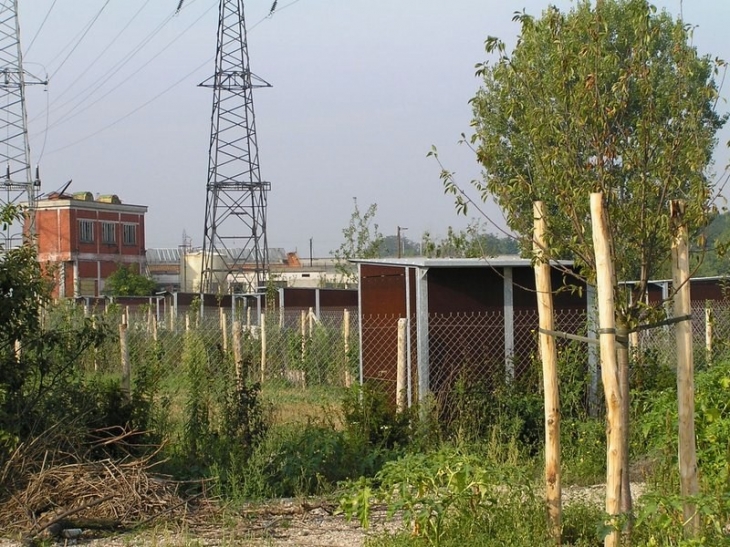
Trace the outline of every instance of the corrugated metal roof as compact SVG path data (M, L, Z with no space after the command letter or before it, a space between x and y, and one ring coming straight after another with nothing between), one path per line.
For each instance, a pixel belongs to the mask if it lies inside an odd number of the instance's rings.
M160 248L156 249L146 249L146 257L148 264L152 265L163 264L180 264L180 257L181 253L179 248Z
M147 263L151 265L174 264L179 264L182 252L180 248L159 248L155 249L147 249L146 254ZM286 262L287 258L286 251L282 248L269 248L269 260L271 264ZM228 249L226 254L233 260L245 262L251 254L251 250L237 249ZM192 251L188 250L188 253L200 252L200 248Z
M416 267L425 268L454 268L477 267L530 267L532 264L530 259L524 258L517 255L504 255L500 256L479 258L432 258L420 257L398 258L360 259L351 259L350 262L364 264L369 264L387 266ZM553 261L550 263L571 266L573 261Z

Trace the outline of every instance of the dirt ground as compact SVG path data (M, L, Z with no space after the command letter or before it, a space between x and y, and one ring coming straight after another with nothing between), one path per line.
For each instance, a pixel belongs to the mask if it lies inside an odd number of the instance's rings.
M384 509L375 509L369 528L365 531L356 521L348 522L342 514L333 514L333 506L326 503L284 499L266 504L253 506L241 514L212 519L215 524L201 524L198 517L181 524L165 523L151 526L140 532L105 533L101 535L93 530L84 530L77 539L56 538L54 544L99 547L118 547L155 546L175 547L230 546L273 547L277 546L306 547L357 547L363 545L366 537L397 529L400 524L387 521ZM19 547L24 544L20 540L0 539L0 547Z
M369 529L365 530L355 521L349 522L340 514L334 514L334 506L328 502L296 499L283 499L264 504L253 505L237 515L213 516L207 521L213 524L202 524L206 519L199 516L186 520L181 524L150 524L143 532L98 533L91 530L83 530L77 539L56 538L55 545L74 545L96 547L225 547L240 546L263 547L360 547L364 545L366 538L401 529L402 522L386 519L385 508L376 508L373 512ZM584 487L570 486L563 490L564 504L580 501L588 503L602 504L606 488L602 485ZM24 545L20 540L2 539L0 547L18 547ZM644 484L632 483L633 498L637 498L644 492Z

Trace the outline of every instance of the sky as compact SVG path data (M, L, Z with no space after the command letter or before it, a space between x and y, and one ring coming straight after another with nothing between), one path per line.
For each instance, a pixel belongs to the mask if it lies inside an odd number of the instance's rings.
M254 102L262 179L271 182L267 215L268 245L309 256L310 238L315 257L325 257L340 245L356 199L362 211L377 203L376 221L382 234L393 235L401 225L405 237L418 242L425 232L444 237L448 226L463 228L470 219L457 216L452 196L444 195L439 165L426 154L436 145L442 162L463 186L481 174L472 151L458 142L462 133L469 134L471 112L468 102L480 86L473 66L485 60L484 39L493 34L513 46L520 28L512 19L515 10L539 15L549 3L545 0L280 0L271 17L272 0L251 0L245 3L251 71L274 86L255 91ZM52 192L73 178L69 190L118 195L123 202L148 206L146 236L147 248L175 247L183 243L183 231L197 248L202 245L213 90L197 86L213 74L219 0L186 0L179 14L174 15L179 0L19 0L19 16L25 69L49 84L28 86L26 93L32 163L40 165L43 192ZM730 41L725 27L730 19L730 2L719 0L662 0L654 3L696 26L694 41L699 53L730 59ZM489 219L502 228L505 223L496 205L485 208ZM728 161L724 144L715 156L719 168ZM568 10L574 3L560 0L552 3ZM721 143L729 141L727 129L720 137Z

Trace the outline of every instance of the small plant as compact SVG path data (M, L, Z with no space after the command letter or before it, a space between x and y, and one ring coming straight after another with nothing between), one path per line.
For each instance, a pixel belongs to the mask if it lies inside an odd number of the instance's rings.
M357 518L363 527L369 524L372 500L387 504L389 517L399 514L414 535L425 538L430 545L440 546L449 535L449 530L457 530L461 538L470 537L477 531L504 516L504 508L514 509L514 501L531 507L535 498L525 480L514 475L506 476L501 468L484 466L480 457L475 454L465 454L447 448L430 454L408 454L397 460L386 463L373 480L362 479L348 485L347 494L340 500L340 509L349 519Z

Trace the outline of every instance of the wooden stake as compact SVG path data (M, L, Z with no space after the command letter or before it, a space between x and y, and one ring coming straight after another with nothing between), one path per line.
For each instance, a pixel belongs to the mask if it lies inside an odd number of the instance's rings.
M153 315L151 319L152 333L152 335L153 341L157 342L158 340L158 324L157 319L155 315Z
M345 309L343 313L343 330L344 352L345 387L351 387L352 381L350 369L349 354L350 318L350 313L348 309Z
M234 361L235 364L236 380L239 391L244 387L246 372L243 368L242 350L241 343L241 325L240 321L234 320L232 326L232 337Z
M406 404L406 318L399 318L397 326L397 369L396 392L396 412L402 412L405 408Z
M260 325L261 347L261 368L260 372L261 374L261 383L263 384L265 376L266 366L266 349L267 344L266 335L266 328L265 313L262 312L260 316Z
M695 504L688 502L687 497L699 494L696 451L694 416L695 412L694 397L694 371L691 320L686 320L675 324L677 351L677 375L679 430L679 459L681 494L684 500L683 511L685 526L685 536L689 538L696 537L699 532L700 523ZM674 230L672 246L673 288L676 292L674 299L674 316L679 317L691 314L688 236L687 228L683 218L684 210L684 202L675 200L670 203L670 215Z
M615 332L615 311L613 294L614 272L610 249L610 236L606 223L602 193L591 193L590 200L594 249L596 261L596 283L599 319L599 335L602 379L606 401L607 419L607 463L606 512L612 517L608 523L614 530L605 536L604 547L614 547L619 545L620 537L617 518L620 512L623 443L624 437L621 425L621 397L616 356Z
M550 523L551 533L557 545L561 544L561 521L562 513L561 490L560 449L560 414L559 391L557 368L557 351L554 337L541 331L539 338L543 374L545 427L545 461L546 499ZM533 247L536 258L535 268L536 294L540 328L546 330L554 330L554 315L550 265L544 258L546 223L543 202L534 202L534 234Z
M306 325L307 327L306 318L306 312L303 310L301 310L300 319L300 326L301 344L300 359L303 366L305 361L306 347Z
M220 312L219 323L220 321L220 328L222 336L222 343L223 351L227 352L228 348L228 344L227 317L226 313L223 308L219 308Z
M712 346L713 342L713 326L714 322L712 304L707 300L705 310L705 339L706 361L706 366L711 366L713 359L713 350Z
M131 398L131 368L129 354L127 332L128 334L127 314L122 315L122 320L119 326L120 350L121 356L122 374L121 385L122 391L128 400Z

